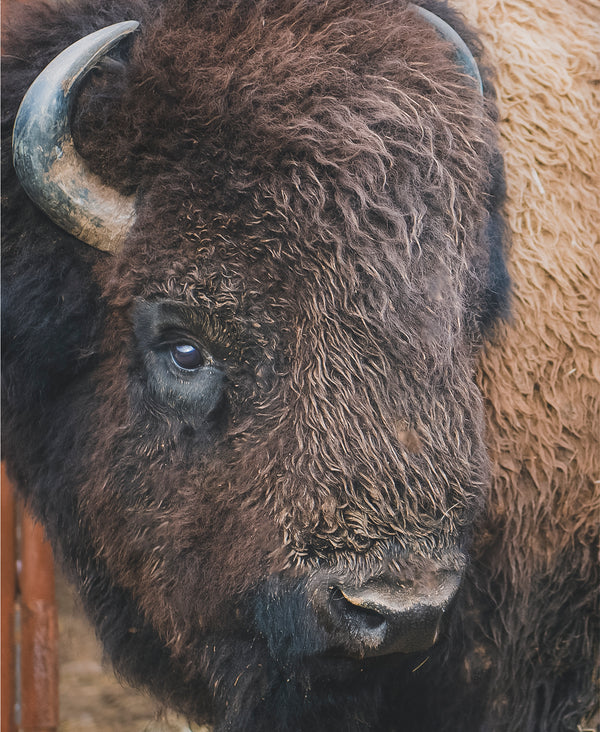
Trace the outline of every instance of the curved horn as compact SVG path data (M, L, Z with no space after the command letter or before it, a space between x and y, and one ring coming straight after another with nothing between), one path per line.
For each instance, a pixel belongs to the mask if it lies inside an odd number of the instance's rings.
M447 23L435 14L420 6L414 5L415 8L424 20L425 20L446 40L454 46L456 55L456 60L463 69L466 74L473 79L481 95L483 96L483 86L478 66L471 52L464 41L456 31Z
M113 252L119 249L135 218L134 197L125 197L103 183L98 176L90 172L74 147L69 122L70 112L78 85L88 72L122 39L136 30L139 24L136 20L115 24L95 32L71 45L53 60L35 80L22 101L15 120L13 135L13 161L16 172L23 187L32 200L58 225L79 239L99 249Z

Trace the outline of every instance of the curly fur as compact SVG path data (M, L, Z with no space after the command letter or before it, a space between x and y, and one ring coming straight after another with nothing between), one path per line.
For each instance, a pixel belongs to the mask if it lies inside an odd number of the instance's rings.
M65 46L95 29L123 19L140 19L142 32L91 77L79 97L73 126L78 148L92 169L123 192L137 192L138 220L122 251L113 258L91 250L55 227L26 198L5 160L4 441L8 464L80 591L117 672L196 720L213 720L218 730L572 730L591 711L596 577L593 479L598 412L593 260L592 115L593 33L582 3L576 68L567 67L566 40L534 24L558 17L558 1L544 12L521 2L464 7L501 70L497 84L507 159L515 307L510 323L497 325L506 308L504 177L497 142L495 97L478 41L455 11L438 2L426 4L458 29L482 64L485 103L462 77L448 48L405 2L288 0L91 2L76 6L19 8L6 31L3 136L7 140L20 98L39 70ZM459 567L469 553L472 561L442 638L426 655L355 660L326 656L327 638L310 608L311 579L319 569L364 580L386 571L404 580L431 566ZM228 363L227 403L210 423L155 385L147 356L154 347L139 320L146 303L173 302L190 314L191 329ZM503 339L484 352L479 389L474 378L480 348L495 326ZM497 29L531 26L531 43ZM547 142L544 120L565 147Z

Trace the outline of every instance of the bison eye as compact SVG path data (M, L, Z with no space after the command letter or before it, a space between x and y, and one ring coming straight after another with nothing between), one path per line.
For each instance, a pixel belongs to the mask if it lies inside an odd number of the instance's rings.
M178 368L186 370L194 370L204 365L205 361L203 354L197 347L189 343L178 343L172 345L170 348L171 357Z

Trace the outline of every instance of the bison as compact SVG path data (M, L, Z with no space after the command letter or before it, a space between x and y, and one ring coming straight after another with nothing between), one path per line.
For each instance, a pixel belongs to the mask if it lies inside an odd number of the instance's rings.
M532 0L482 4L471 9L480 37L456 10L437 0L83 0L75 4L15 6L5 29L3 146L4 266L3 350L4 452L12 476L46 531L118 674L198 722L213 722L216 730L469 731L577 730L595 712L594 673L597 648L597 543L598 321L590 222L598 209L593 187L593 16L584 2L574 23L560 0L538 9ZM508 164L508 204L500 149L498 103ZM509 313L508 253L514 293Z

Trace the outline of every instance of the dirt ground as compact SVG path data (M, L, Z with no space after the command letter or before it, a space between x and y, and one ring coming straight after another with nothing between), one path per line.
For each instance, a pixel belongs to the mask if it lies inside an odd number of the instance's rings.
M60 646L59 650L60 696L60 719L59 732L210 732L210 728L205 726L189 725L186 720L172 713L159 715L155 702L147 696L120 684L107 666L103 664L101 649L76 597L61 575L57 573L56 588L59 618Z

